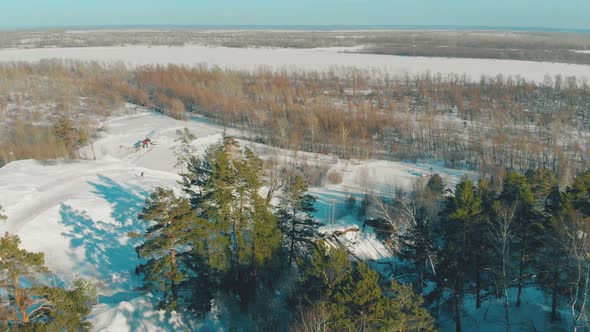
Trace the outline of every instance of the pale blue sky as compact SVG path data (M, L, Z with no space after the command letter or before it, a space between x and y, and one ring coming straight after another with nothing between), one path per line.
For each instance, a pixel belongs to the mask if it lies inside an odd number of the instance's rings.
M590 29L590 0L296 0L292 1L274 0L216 0L212 1L194 0L0 0L0 27L65 26L124 25L397 25L466 26L541 27L564 29Z

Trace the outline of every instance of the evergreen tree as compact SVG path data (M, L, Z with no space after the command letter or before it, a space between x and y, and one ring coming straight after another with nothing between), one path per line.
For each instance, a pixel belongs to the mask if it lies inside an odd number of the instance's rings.
M180 175L184 174L185 168L194 152L195 152L191 145L192 141L196 139L196 136L186 127L181 130L179 128L176 132L176 136L175 141L178 145L172 149L177 160L177 162L175 166L180 168Z
M186 173L182 174L181 187L186 196L180 198L170 190L157 188L146 201L139 219L150 223L144 234L132 234L145 240L136 248L140 257L147 259L146 263L139 266L137 271L143 273L146 288L160 292L162 296L160 306L167 309L192 309L199 315L209 311L213 297L219 295L239 299L242 304L248 304L261 281L270 282L265 271L275 269L282 235L267 200L261 197L263 162L249 149L241 149L234 138L224 137L223 141L209 148L202 159L191 156L188 160ZM184 143L190 142L190 135L182 131L181 137L189 137Z
M560 226L560 231L564 234L562 242L566 250L571 267L572 278L570 282L568 291L570 296L568 304L572 319L572 324L574 331L587 329L590 324L590 310L588 302L590 299L590 239L588 235L590 231L590 171L586 171L575 178L572 184L562 195L561 206L563 213L563 221Z
M304 290L303 292L296 294L308 302L313 302L321 299L324 295L329 297L336 292L338 287L348 278L352 270L352 266L347 253L343 248L336 248L326 249L326 243L322 240L320 240L310 256L299 259L299 265L301 272L301 276L300 289Z
M545 231L542 238L544 245L540 247L537 251L534 262L538 277L537 279L539 286L547 291L551 296L551 321L555 322L559 319L558 314L559 301L567 290L569 284L573 282L571 274L571 264L565 243L568 242L562 228L566 220L568 212L566 208L568 204L564 204L565 197L562 194L557 186L554 186L547 198L545 209L548 220Z
M205 227L197 227L192 237L192 256L206 265L207 271L201 271L202 275L208 276L210 285L227 289L231 288L240 292L244 301L250 294L261 269L273 260L276 253L279 248L282 235L278 226L276 217L271 212L269 203L259 195L262 184L262 161L249 149L240 149L236 141L230 137L225 137L221 143L208 149L203 159L192 158L181 183L183 190L188 194L192 208L199 220L203 220Z
M307 193L308 188L307 184L302 176L294 174L288 178L284 187L278 211L279 224L284 235L283 242L283 247L286 248L288 256L288 266L290 270L295 258L307 255L313 247L315 240L319 235L318 230L320 223L314 218L313 213L317 211L314 206L316 201L315 197Z
M90 137L89 133L84 129L76 127L76 124L67 115L61 115L53 123L53 131L55 136L64 147L69 154L71 158L78 158L79 154L78 150L82 147L89 143Z
M400 235L400 259L409 261L417 275L416 288L417 292L421 294L426 281L429 268L434 274L434 258L436 254L436 249L432 227L424 208L419 208L416 214L415 221L404 235Z
M437 173L431 176L423 189L416 190L416 201L418 206L425 209L426 217L428 218L429 222L433 224L438 222L439 218L439 214L443 206L445 186L443 179Z
M532 249L532 240L535 223L533 216L533 211L534 197L527 180L526 176L514 172L507 174L503 184L503 189L500 195L500 201L507 206L514 205L516 209L515 220L516 220L515 229L515 237L518 256L517 261L518 270L516 307L520 306L525 276L525 272L530 262L528 258L528 254Z
M74 281L73 288L66 289L57 287L43 286L38 289L38 294L44 297L45 301L50 304L50 310L46 311L46 318L42 318L47 321L42 323L43 329L47 331L70 331L74 330L81 331L90 329L91 325L86 319L95 303L96 295L96 289L91 283L85 280L79 279Z
M48 286L40 280L51 273L45 266L44 253L32 253L20 248L20 239L15 235L6 234L0 241L0 328L7 328L13 330L36 331L82 331L90 329L90 323L86 321L86 317L90 312L93 302L93 287L85 281L79 280L74 283L74 288L66 289Z
M427 188L433 193L437 193L442 194L445 188L445 186L444 182L442 178L439 174L433 174L429 179L427 183Z
M482 179L478 181L477 187L478 197L481 202L481 208L480 213L476 218L472 218L469 224L470 239L469 244L469 249L474 266L475 280L476 309L480 308L482 304L483 291L487 288L484 279L485 267L489 265L492 259L490 251L493 246L490 242L489 229L490 224L496 217L494 205L497 195L490 186L487 180Z
M310 309L323 308L322 314L327 331L341 331L345 330L364 331L434 331L434 320L422 306L422 297L412 292L411 288L392 281L387 287L381 288L379 275L363 262L353 264L349 259L345 250L338 248L325 249L324 243L320 242L308 263L301 263L302 282L299 288L303 294L297 294L311 303Z
M442 213L443 220L442 221L444 243L440 255L440 262L438 270L441 286L450 290L451 294L450 300L454 319L456 324L456 331L461 332L461 321L462 301L464 296L465 286L468 280L467 277L472 271L472 261L473 257L470 244L472 227L472 223L481 217L482 209L482 202L476 187L470 179L464 179L456 186L455 195L447 200L445 209Z
M412 289L412 288L392 280L390 286L384 291L386 296L392 299L393 310L397 312L392 331L436 331L434 318L429 313L423 306L424 301L420 294L416 294Z
M144 234L130 234L134 237L139 237L143 239L143 243L136 248L139 257L147 259L146 263L140 265L137 271L144 275L145 288L163 293L159 304L160 308L171 310L178 310L178 289L180 284L186 277L182 261L182 255L186 253L191 243L190 238L191 233L195 228L199 229L205 226L197 220L192 210L188 199L176 196L173 191L158 187L147 199L139 219L150 224Z

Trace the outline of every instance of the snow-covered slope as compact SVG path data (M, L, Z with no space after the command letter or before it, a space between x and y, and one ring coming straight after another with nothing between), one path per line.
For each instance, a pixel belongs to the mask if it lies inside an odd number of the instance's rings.
M209 146L222 138L223 128L200 120L182 122L154 113L139 110L135 115L110 119L103 124L107 130L103 137L94 143L95 160L73 161L40 161L26 160L13 162L0 169L0 202L10 220L0 225L0 233L6 231L19 234L26 249L45 252L48 266L67 283L78 277L90 279L97 284L99 296L92 317L95 331L141 331L180 330L184 325L178 315L167 315L154 309L150 297L135 290L140 281L133 272L139 261L134 249L136 243L127 236L128 232L141 231L143 227L136 217L149 191L156 186L176 187L178 178L172 151L176 130L187 126L197 137L192 146L201 154ZM344 200L347 194L361 195L366 185L384 188L395 186L407 187L416 178L433 167L450 182L456 182L463 173L425 164L419 165L405 163L378 161L342 161L332 157L299 153L297 157L331 163L331 171L339 171L343 176L342 183L312 189L319 196L318 217L327 221L327 211L344 209ZM389 254L370 231L346 234L342 239L360 257L377 259ZM264 158L280 155L287 161L295 157L289 152L258 144L248 144ZM325 230L336 230L358 225L358 221L342 212L336 212L334 223L326 226ZM156 143L148 148L135 150L132 144L147 137ZM211 320L204 323L211 327L224 326L219 321ZM84 153L92 157L92 149L87 148Z

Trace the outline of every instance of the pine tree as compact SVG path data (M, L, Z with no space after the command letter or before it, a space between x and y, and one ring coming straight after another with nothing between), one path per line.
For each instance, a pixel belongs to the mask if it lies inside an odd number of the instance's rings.
M516 222L515 227L515 238L517 242L518 252L518 256L517 261L518 265L518 274L517 285L518 289L516 301L516 307L520 306L525 276L525 271L528 266L528 254L531 250L531 241L534 221L532 215L534 201L534 197L525 176L512 171L506 177L503 184L503 189L500 195L500 201L507 206L514 205L516 209L516 213L515 218Z
M435 331L435 320L423 306L424 301L422 297L414 292L411 287L401 284L394 280L392 280L389 288L385 289L385 295L391 299L391 305L396 313L396 315L392 330L399 331Z
M416 290L421 295L426 280L429 269L434 273L434 258L436 254L436 249L434 236L431 223L428 219L424 208L419 208L416 214L415 223L411 225L407 232L400 236L400 259L410 261L414 271L417 273Z
M481 179L477 185L478 196L481 202L481 211L477 218L472 219L470 223L470 250L472 253L472 260L474 264L475 280L476 287L475 291L476 297L476 309L480 308L482 304L482 293L486 286L484 282L484 273L485 267L489 265L490 261L494 255L490 253L494 240L490 241L490 236L488 236L490 232L490 224L496 216L494 206L497 196L496 192L491 188L487 180Z
M271 261L280 247L281 235L277 220L270 209L269 202L260 196L260 189L262 185L263 163L250 149L241 149L233 138L225 137L221 143L208 149L203 159L191 158L187 173L183 175L181 185L184 192L188 194L192 208L199 220L203 220L205 226L192 236L193 257L205 264L207 270L199 273L208 276L210 286L238 290L243 301L250 296L261 268Z
M393 281L386 287L382 289L379 275L366 264L362 262L351 263L345 250L338 248L331 248L327 250L321 240L307 264L301 264L302 282L299 286L304 298L311 303L311 310L323 308L320 313L327 331L341 331L345 330L364 331L435 331L434 320L422 306L423 301L421 297L413 292L411 288Z
M562 228L566 220L568 212L565 207L569 204L564 204L565 197L556 185L546 199L545 211L548 219L545 232L543 234L542 240L544 245L538 249L534 262L538 277L537 280L540 286L548 292L551 296L551 321L555 322L559 319L558 314L559 301L567 290L569 283L574 282L571 273L571 264L565 243L568 242Z
M178 310L178 289L180 284L186 277L181 257L188 250L192 229L204 227L204 222L200 224L192 210L188 199L176 196L173 191L158 187L147 199L139 219L150 224L144 234L130 234L145 240L136 248L139 258L148 259L146 263L140 265L137 270L144 275L145 288L158 291L163 293L159 306L164 309L171 310Z
M310 255L298 260L298 266L300 270L301 279L299 288L304 291L294 295L301 297L308 302L314 302L320 300L325 297L329 297L336 292L338 287L343 284L352 271L352 266L347 253L343 248L331 248L327 250L326 243L321 239Z
M55 136L65 148L70 155L71 158L78 158L79 154L78 150L82 147L89 143L90 137L86 131L77 127L75 123L67 115L61 115L53 123L53 131Z
M46 314L48 322L42 324L47 331L70 331L75 330L80 331L90 329L91 325L86 321L86 317L91 313L91 307L95 304L96 294L96 289L90 282L82 279L74 280L73 288L67 289L57 287L43 286L39 288L39 294L43 296L52 305L51 309Z
M295 258L309 254L311 248L313 248L314 242L319 235L318 230L320 223L314 218L313 213L317 211L314 206L316 201L315 197L307 193L308 188L307 184L302 176L294 174L289 177L286 182L281 199L278 211L279 224L284 235L283 246L286 248L288 256L288 266L290 270Z
M590 324L590 311L588 303L590 299L590 238L586 235L590 233L590 171L586 171L575 178L572 184L562 195L561 206L563 213L563 221L560 225L560 231L563 232L563 244L567 253L571 268L572 278L569 284L569 292L570 296L569 307L572 319L572 324L574 331L586 329Z
M442 178L439 174L433 174L429 179L427 183L427 187L431 192L440 194L444 192L445 186L444 182Z
M196 139L196 136L186 127L181 130L179 128L176 132L176 136L175 141L178 145L172 149L176 157L177 161L175 166L180 168L180 175L184 174L185 168L189 162L191 157L195 152L191 145L192 141Z
M232 266L232 261L236 262L236 256L237 252L233 249L237 248L238 234L232 240L232 231L238 221L232 219L232 211L236 201L233 190L235 186L236 176L231 159L237 157L232 150L236 148L237 144L234 140L225 138L222 145L210 148L206 156L207 163L212 168L208 178L205 179L202 190L202 195L208 196L200 199L201 203L196 209L202 211L203 217L208 221L209 233L207 238L208 244L208 248L207 257L209 266L213 269L223 273L229 270Z
M82 280L76 281L72 289L65 289L48 286L41 281L42 277L50 274L49 268L45 267L44 253L32 253L20 248L20 239L15 235L6 234L0 241L0 329L5 328L17 330L68 331L84 331L90 329L90 323L85 320L93 305L92 286Z
M470 249L471 234L473 223L481 217L482 209L482 204L481 197L478 195L477 188L470 179L464 179L456 186L455 195L447 200L445 209L442 213L443 238L444 242L443 247L439 255L440 259L438 271L441 282L441 286L450 290L452 294L450 299L457 332L461 332L461 315L462 305L467 277L471 272L473 255Z

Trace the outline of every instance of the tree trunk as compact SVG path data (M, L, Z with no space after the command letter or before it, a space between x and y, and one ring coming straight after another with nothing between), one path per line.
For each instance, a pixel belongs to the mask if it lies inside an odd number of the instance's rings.
M480 308L482 303L481 288L481 272L480 259L479 254L476 258L476 309Z
M14 292L15 300L14 300L19 312L21 313L22 317L22 323L26 325L30 323L30 318L25 307L24 300L25 302L25 296L19 286L19 278L15 276L15 288Z
M476 309L480 308L482 303L481 286L482 281L481 278L481 250L482 252L481 244L483 240L483 235L481 231L479 233L479 243L476 256Z
M96 156L94 147L94 143L92 141L90 145L91 146L91 150L93 155L93 160L96 160Z
M508 259L507 250L506 248L508 239L504 239L504 242L502 252L502 281L504 297L504 306L505 322L505 326L506 332L510 332L510 311L508 289L508 279L506 269L506 260Z
M456 332L461 332L462 330L461 321L460 308L459 299L457 295L455 295L454 304L454 318L456 325Z
M171 281L172 297L174 302L176 302L178 300L178 296L177 287L175 282L173 278Z
M551 322L556 322L558 318L557 313L558 292L558 275L559 275L555 270L553 273L552 294L552 301L551 318Z
M427 268L428 258L426 257L423 262L422 267L422 268L419 279L418 292L421 296L422 295L424 286L424 281L426 278L426 272Z
M521 248L519 266L518 288L516 303L516 307L519 307L521 303L521 298L523 285L524 263L527 234L526 230L525 230L522 237Z
M291 241L289 257L289 264L288 271L290 272L291 270L294 253L295 236L296 216L296 212L295 208L293 208L292 213L293 213L292 218L292 226Z
M508 292L508 288L506 284L506 280L504 280L504 302L505 320L505 324L506 332L510 332L510 324L509 303Z
M172 277L171 280L171 289L172 293L173 301L177 301L178 297L177 286L174 280L174 277ZM171 249L170 252L170 254L173 266L174 271L178 270L177 269L176 258L176 254L175 249Z

